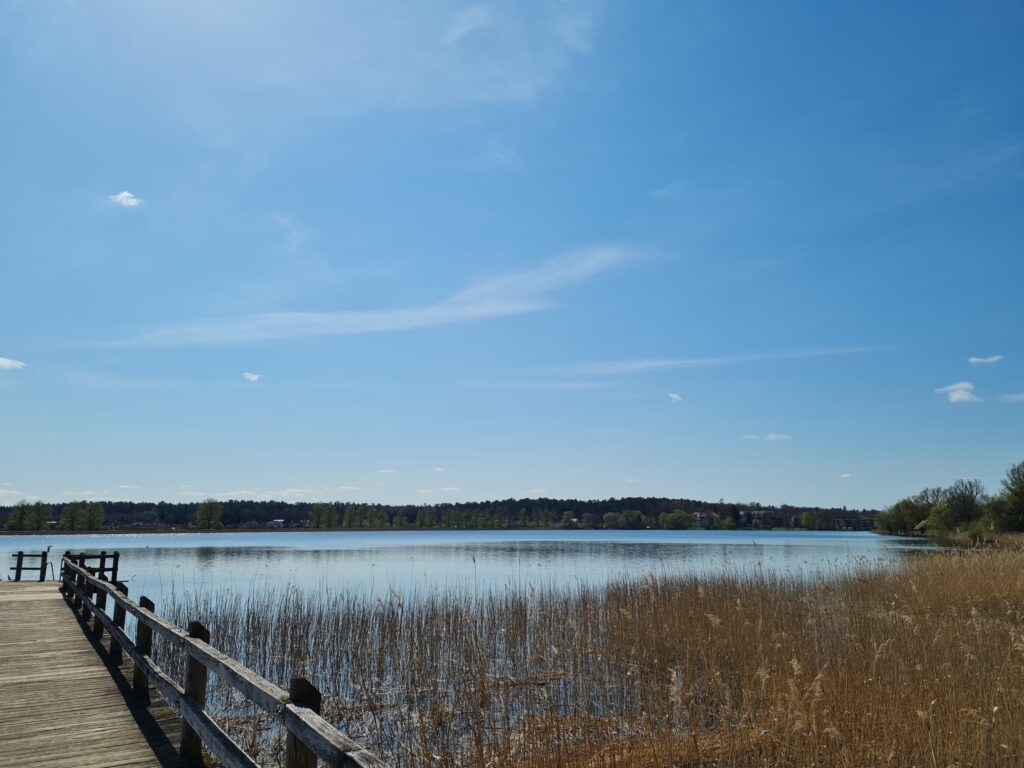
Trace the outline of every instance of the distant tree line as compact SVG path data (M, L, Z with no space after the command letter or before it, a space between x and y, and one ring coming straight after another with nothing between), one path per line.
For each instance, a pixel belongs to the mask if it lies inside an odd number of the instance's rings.
M1011 467L1002 482L1000 492L994 495L987 495L983 486L977 479L960 479L947 488L927 488L915 495L902 499L878 515L878 529L887 533L925 532L934 535L957 532L965 533L975 539L983 539L996 532L1024 532L1024 461Z
M39 502L18 504L8 508L4 525L8 531L34 531L55 530L74 531L90 531L103 529L105 522L105 506L99 502L85 503L74 502L57 506L56 510L50 505Z
M190 503L146 503L115 501L45 505L22 504L0 508L0 516L9 530L95 530L99 528L192 528L205 529L261 527L272 525L326 529L565 529L808 528L827 530L874 527L875 512L870 510L743 504L679 499L635 497L592 501L538 498L427 505L395 505L232 500L220 501L212 499Z

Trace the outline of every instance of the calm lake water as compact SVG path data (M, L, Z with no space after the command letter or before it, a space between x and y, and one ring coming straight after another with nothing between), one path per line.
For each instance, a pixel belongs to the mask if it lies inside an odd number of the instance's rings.
M453 589L473 591L494 588L568 586L603 583L617 578L656 575L773 572L796 578L820 572L834 574L868 562L897 560L930 545L924 540L859 533L747 531L528 531L256 532L7 536L0 538L0 557L6 568L13 564L13 551L38 552L49 547L56 562L63 551L121 551L121 579L127 582L133 598L145 593L158 603L173 591L237 589L284 583L305 590L327 587L349 589L373 598L393 591L409 596Z

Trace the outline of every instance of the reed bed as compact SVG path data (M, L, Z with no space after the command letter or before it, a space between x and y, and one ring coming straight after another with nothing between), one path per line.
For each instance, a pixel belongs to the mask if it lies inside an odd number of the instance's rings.
M258 589L243 595L179 594L163 613L181 624L197 618L210 628L214 644L285 687L291 675L306 675L325 693L324 716L396 766L443 768L680 768L684 766L1018 766L1024 761L1024 551L986 551L919 555L900 565L867 565L849 573L799 581L769 575L682 577L651 576L598 588L494 590L481 595L433 594L404 599L397 594L375 601L341 590ZM281 764L281 737L272 724L214 681L209 704L224 727L267 765ZM172 667L182 663L164 648L161 662Z

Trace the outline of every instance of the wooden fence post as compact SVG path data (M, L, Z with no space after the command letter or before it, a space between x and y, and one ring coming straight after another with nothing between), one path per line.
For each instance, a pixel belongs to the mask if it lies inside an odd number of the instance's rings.
M123 630L125 625L126 613L125 607L115 600L113 615L113 621L116 627ZM120 665L123 660L121 645L115 637L111 634L110 645L110 654L112 659L116 664ZM114 584L116 590L127 598L128 592L127 586L123 582L115 581Z
M60 574L62 582L62 590L66 597L70 598L72 595L72 591L70 587L70 577L68 569L66 568L65 559L70 557L70 551L65 551L63 556L61 559Z
M192 698L201 710L205 708L208 676L207 666L190 655L187 658L185 685L185 695ZM181 757L188 759L202 759L202 742L199 736L184 719L182 724L179 753ZM210 634L207 628L197 621L193 621L188 624L188 636L209 644Z
M40 565L39 580L40 582L45 581L45 576L47 564L47 551L42 551L40 559Z
M151 658L152 652L152 628L139 619L136 625L136 647L140 654ZM136 692L148 694L149 690L149 681L143 670L137 664L134 669L132 687ZM151 612L155 611L155 605L147 596L141 596L139 602L141 607Z
M93 589L91 583L83 576L81 579L81 585L80 585L85 596L91 600L94 596ZM87 622L91 615L88 605L83 601L82 605L81 616ZM86 568L85 570L90 576L95 574L91 569Z
M92 630L98 637L102 637L103 625L99 617L100 612L105 612L107 597L107 593L99 588L94 587L94 604L96 608L93 618ZM100 573L97 578L104 580L102 573Z
M318 715L321 710L322 696L320 691L306 679L301 677L294 677L290 679L289 692L289 699L295 705L308 708ZM286 738L286 768L317 768L317 755L304 744L296 735L289 731Z
M24 554L21 550L16 553L16 565L14 569L15 573L14 581L20 581L23 566Z
M119 551L114 551L112 559L112 572L110 578L111 581L116 582L118 578L118 574L119 558L120 554Z
M74 585L80 590L84 591L84 577L80 574L74 571L73 578ZM77 613L82 608L83 602L79 593L75 590L74 594L73 607Z

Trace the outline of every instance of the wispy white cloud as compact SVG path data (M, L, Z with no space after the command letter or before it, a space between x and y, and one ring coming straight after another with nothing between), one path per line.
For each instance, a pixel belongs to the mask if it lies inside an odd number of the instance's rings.
M683 398L679 394L675 393L669 393L668 397L671 402L676 403L682 402Z
M359 490L358 486L348 485L337 486L336 490Z
M986 365L998 363L1005 358L1001 355L994 355L987 357L977 357L973 356L968 358L968 362L973 365Z
M1024 393L1015 393L1011 394L1005 394L1000 398L1002 402L1015 403L1020 402L1024 402Z
M671 369L735 365L753 362L802 359L874 352L890 349L884 346L861 346L820 349L783 353L748 355L739 355L693 358L657 358L596 362L582 364L574 369L576 373L595 375L617 375Z
M259 381L264 378L265 375L251 372L243 372L242 376L247 382L255 383Z
M141 334L127 341L113 342L112 346L153 347L241 343L304 336L373 333L407 330L539 311L553 306L547 295L557 290L593 277L622 261L625 253L618 247L594 247L564 254L551 259L532 269L498 276L473 285L439 302L416 307L330 312L278 312L171 326Z
M492 13L487 7L480 5L473 5L456 13L452 19L442 38L443 42L450 44L457 42L470 33L483 29L491 25L494 21Z
M129 191L125 190L117 194L109 196L109 199L117 205L128 208L134 208L143 206L145 201Z
M117 488L121 490L133 490L141 488L137 485L126 484L118 485Z
M442 467L436 467L432 470L435 472L441 473L446 471L446 469Z
M27 495L25 493L20 491L6 488L0 488L0 498L10 498L23 497Z
M537 495L546 493L546 489L540 488L534 488L526 491L526 495Z
M848 472L844 472L839 475L840 479L848 479L852 478L852 474Z
M26 367L26 363L20 361L2 357L0 357L0 370L20 370Z
M956 382L956 383L943 387L935 389L935 393L947 395L948 402L956 404L961 403L972 403L981 402L984 400L974 393L975 385L970 382Z
M764 436L764 439L767 441L779 442L784 441L790 441L791 437L787 434L771 433Z
M99 6L82 23L87 50L85 77L100 71L120 71L135 82L151 84L144 96L146 105L218 139L271 130L322 116L377 111L429 109L463 104L529 103L558 80L578 57L589 52L602 6L597 0L533 0L489 6L451 0L403 5L401 12L374 0L305 3L285 11L274 4L221 0L215 4L199 0L182 0L173 7L160 3L133 3L116 9Z
M453 485L448 485L441 488L440 487L440 491L445 492L456 492L462 489L458 487Z
M397 474L397 470L387 468L377 470L377 473L383 475L390 475Z
M760 436L753 434L743 434L740 439L753 441L760 440Z

